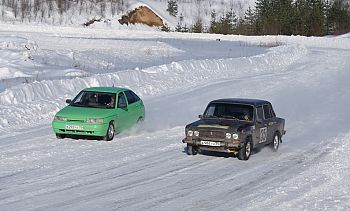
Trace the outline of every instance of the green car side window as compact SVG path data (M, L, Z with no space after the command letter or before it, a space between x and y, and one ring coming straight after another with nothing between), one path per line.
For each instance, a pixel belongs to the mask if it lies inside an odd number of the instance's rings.
M123 93L119 93L118 96L118 108L127 108L126 98L125 97Z
M126 91L124 92L125 94L129 105L137 101L135 99L134 97L131 93L130 91Z

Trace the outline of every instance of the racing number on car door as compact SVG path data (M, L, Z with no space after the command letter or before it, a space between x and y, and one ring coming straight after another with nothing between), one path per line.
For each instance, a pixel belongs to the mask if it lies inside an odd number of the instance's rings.
M266 142L267 138L267 127L262 127L264 128L260 128L260 138L259 143L261 143Z

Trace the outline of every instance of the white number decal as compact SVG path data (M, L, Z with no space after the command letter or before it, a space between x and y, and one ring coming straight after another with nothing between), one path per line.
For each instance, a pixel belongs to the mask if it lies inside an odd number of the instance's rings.
M259 143L266 142L267 138L267 127L262 127L264 128L260 128L260 138Z

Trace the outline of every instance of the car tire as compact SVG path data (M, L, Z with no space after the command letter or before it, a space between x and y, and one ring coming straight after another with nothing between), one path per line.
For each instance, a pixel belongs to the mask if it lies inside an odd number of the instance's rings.
M139 117L137 121L137 124L140 124L144 122L144 118L143 117Z
M56 134L56 138L59 139L63 139L67 136L64 134Z
M251 140L252 139L248 139L243 145L241 149L239 150L238 155L239 156L237 156L239 160L247 160L249 159L253 149L253 144Z
M187 144L186 151L187 154L190 155L194 155L198 154L198 147Z
M115 128L113 123L111 122L110 122L108 127L107 130L106 134L103 138L104 141L109 141L113 140L115 133Z
M273 141L271 142L270 146L272 150L272 151L277 152L280 144L281 142L281 137L277 131L274 135Z

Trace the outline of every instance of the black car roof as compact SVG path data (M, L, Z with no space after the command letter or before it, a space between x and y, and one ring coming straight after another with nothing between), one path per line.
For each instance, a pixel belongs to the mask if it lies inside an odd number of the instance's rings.
M265 100L255 99L251 99L235 98L228 98L226 99L220 99L212 101L210 102L213 103L231 103L244 104L258 106L258 105L269 104L269 102Z

